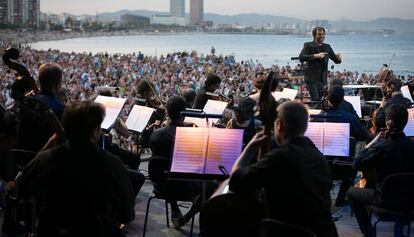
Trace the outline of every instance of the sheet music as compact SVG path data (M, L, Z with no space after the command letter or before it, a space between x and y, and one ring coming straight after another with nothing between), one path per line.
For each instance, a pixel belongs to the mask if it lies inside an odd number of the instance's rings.
M178 127L177 127L175 137L174 147L172 163L170 171L172 172L189 173L197 173L202 174L204 171L205 159L207 148L208 128Z
M101 103L105 108L106 114L101 126L102 129L109 130L115 122L125 103L126 99L112 97L104 96L98 95L100 96L97 96L94 102L97 103Z
M343 85L343 88L360 89L371 88L379 88L377 89L381 88L380 85L371 85L365 84L363 85Z
M308 114L311 115L317 115L321 113L323 111L319 109L308 109Z
M222 174L218 166L221 165L225 167L228 172L230 172L233 165L236 160L242 152L243 135L244 129L230 129L210 128L209 133L205 172L207 174Z
M407 110L409 114L407 123L403 131L406 135L407 136L413 137L414 135L414 108L411 108Z
M203 109L203 111L207 114L223 114L224 111L227 106L228 103L227 102L212 100L209 99ZM220 119L211 119L210 117L209 121L213 122L211 123L215 123Z
M406 84L406 86L401 87L401 91L404 97L407 98L412 102L414 102L411 94L409 90L409 88Z
M128 128L129 129L140 133L144 130L148 123L155 109L143 106L138 105L134 105L125 123Z
M331 123L327 122L324 123L325 127L324 134L324 145L323 143L324 150L323 154L327 156L340 156L349 157L350 137L350 123Z
M298 92L298 90L296 90L288 88L284 88L283 91L276 91L272 93L272 95L275 99L277 102L280 99L284 98L288 99L292 101L294 101L295 98Z
M345 100L352 104L353 107L356 112L361 119L362 115L361 104L360 96L344 96L344 100Z
M189 123L193 123L198 127L210 127L210 125L208 125L205 118L189 117L185 117L184 122ZM209 120L209 124L211 124L210 122Z
M349 157L350 137L350 127L349 123L332 123L326 122L322 123L318 122L309 122L308 125L307 131L305 132L305 136L309 137L315 145L324 155L329 156L342 156Z
M323 138L324 130L324 123L314 122L308 122L307 130L306 131L304 135L310 139L321 152L322 154L323 152L323 142L324 136Z

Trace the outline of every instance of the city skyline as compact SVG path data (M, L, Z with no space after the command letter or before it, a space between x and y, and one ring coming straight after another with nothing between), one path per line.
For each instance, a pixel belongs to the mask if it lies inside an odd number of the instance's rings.
M287 1L275 0L271 1L267 0L257 0L253 1L245 0L228 0L224 1L216 0L204 0L204 13L215 13L225 15L234 15L246 13L268 14L300 18L303 19L321 19L336 20L344 18L354 20L370 20L382 17L396 17L404 19L414 19L412 12L414 8L414 1L408 0L397 0L391 1L379 0L366 0L362 1L354 0L343 1L335 0L331 1L323 0L313 0L310 5L308 0L295 0ZM64 12L78 15L83 14L88 14L93 15L97 13L112 12L123 9L136 10L148 10L170 12L170 0L162 0L141 1L133 0L91 0L87 1L79 0L42 0L40 8L43 13L55 13L60 14ZM186 0L186 7L185 12L189 13L189 0Z

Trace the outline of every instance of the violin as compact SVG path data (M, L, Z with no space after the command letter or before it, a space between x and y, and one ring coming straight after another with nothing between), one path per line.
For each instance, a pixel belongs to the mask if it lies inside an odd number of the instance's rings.
M220 93L206 92L206 96L207 95L211 96L213 100L216 100L226 102L230 102L232 99Z

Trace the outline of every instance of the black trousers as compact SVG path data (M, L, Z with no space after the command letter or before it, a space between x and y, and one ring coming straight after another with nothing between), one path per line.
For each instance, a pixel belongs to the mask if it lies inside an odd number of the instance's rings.
M323 87L324 87L323 83L319 82L306 82L307 91L308 90L312 101L319 101L323 95Z
M374 205L381 206L381 199L379 194L376 190L367 188L360 188L352 187L347 191L348 200L354 213L361 231L365 236L372 236L373 232L373 227L370 221L369 214L364 205Z

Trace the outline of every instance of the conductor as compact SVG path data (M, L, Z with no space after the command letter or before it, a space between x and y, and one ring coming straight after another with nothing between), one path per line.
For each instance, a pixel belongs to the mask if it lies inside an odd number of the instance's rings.
M316 27L312 30L312 34L314 39L312 42L306 42L299 56L299 59L301 63L307 62L308 66L305 72L305 79L306 85L311 97L312 101L320 100L322 96L323 92L323 88L327 85L327 79L328 63L329 59L330 59L337 64L341 64L341 54L335 54L333 50L329 44L323 43L325 38L325 29L321 27Z

